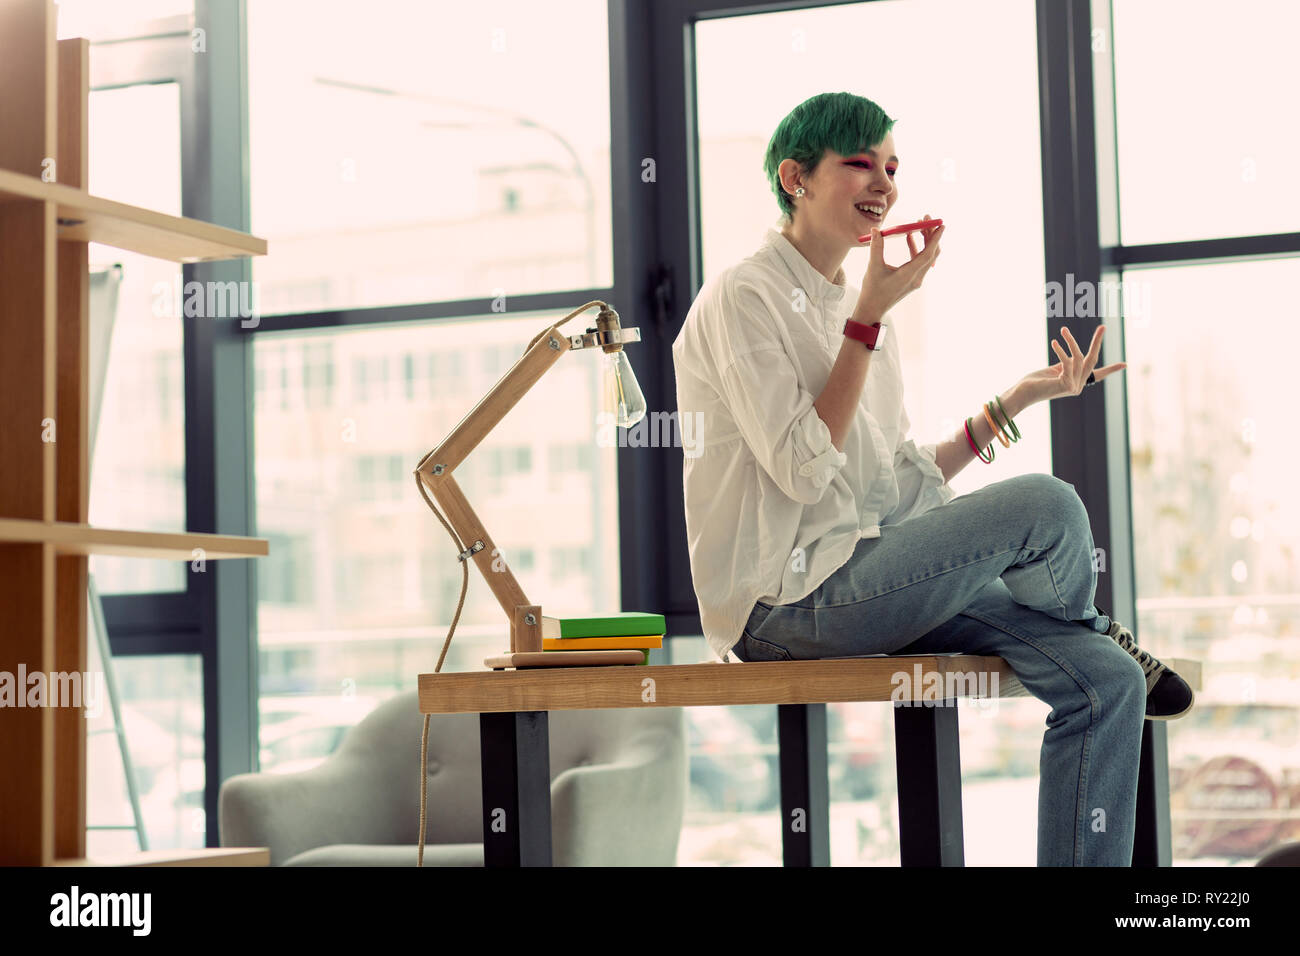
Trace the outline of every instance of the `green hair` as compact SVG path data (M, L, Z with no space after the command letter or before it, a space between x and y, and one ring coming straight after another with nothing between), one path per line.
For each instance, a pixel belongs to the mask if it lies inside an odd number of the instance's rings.
M798 163L804 176L814 173L828 147L840 155L854 155L875 147L891 129L895 122L873 100L846 92L816 94L797 106L780 122L767 147L764 160L764 169L783 215L789 220L793 217L795 201L782 187L778 171L782 160L793 159Z

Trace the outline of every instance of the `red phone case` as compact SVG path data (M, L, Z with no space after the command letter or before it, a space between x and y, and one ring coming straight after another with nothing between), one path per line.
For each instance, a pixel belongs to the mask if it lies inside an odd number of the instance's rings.
M881 238L932 228L943 225L943 219L930 219L892 227L881 232ZM868 242L872 239L869 233L859 237L859 242Z

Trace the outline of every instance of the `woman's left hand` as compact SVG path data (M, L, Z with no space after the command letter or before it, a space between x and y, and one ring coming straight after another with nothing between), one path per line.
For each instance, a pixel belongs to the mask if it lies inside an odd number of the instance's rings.
M1095 332L1088 353L1084 355L1067 327L1062 327L1062 334L1069 346L1071 354L1067 355L1055 339L1051 339L1051 347L1061 359L1060 363L1030 373L1023 378L1016 388L1023 395L1027 405L1060 397L1077 395L1083 390L1090 374L1095 371L1095 379L1098 383L1111 374L1124 369L1128 363L1122 362L1099 368L1094 368L1099 357L1104 325L1099 325Z

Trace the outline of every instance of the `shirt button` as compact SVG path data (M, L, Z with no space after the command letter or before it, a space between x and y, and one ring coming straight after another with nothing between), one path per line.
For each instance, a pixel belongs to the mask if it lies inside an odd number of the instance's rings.
M807 476L812 474L813 470L812 465L806 464L800 467L800 474Z

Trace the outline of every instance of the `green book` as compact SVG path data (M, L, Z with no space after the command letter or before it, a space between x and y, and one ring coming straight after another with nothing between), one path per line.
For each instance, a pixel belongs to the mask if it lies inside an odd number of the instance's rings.
M666 622L663 615L643 612L618 612L597 617L554 618L542 615L542 638L569 638L623 636L661 635L665 633Z

